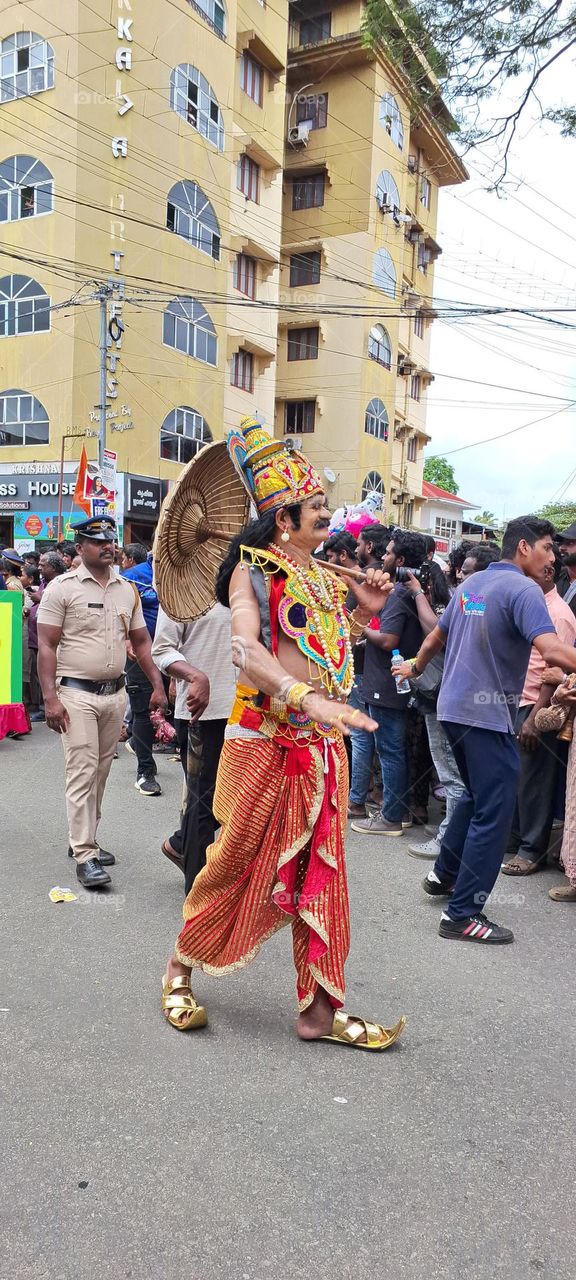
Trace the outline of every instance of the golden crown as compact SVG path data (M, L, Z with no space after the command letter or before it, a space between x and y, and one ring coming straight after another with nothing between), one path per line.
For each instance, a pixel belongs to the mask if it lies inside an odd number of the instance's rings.
M235 467L257 508L260 515L284 506L303 502L307 498L324 491L320 476L309 461L298 451L288 448L284 442L273 438L256 418L247 417L242 420L239 429L228 432L227 443L229 454Z

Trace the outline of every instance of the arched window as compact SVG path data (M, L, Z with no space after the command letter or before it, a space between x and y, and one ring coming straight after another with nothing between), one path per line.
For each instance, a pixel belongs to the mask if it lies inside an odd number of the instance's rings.
M224 131L222 114L212 88L204 76L191 64L181 64L170 73L170 106L176 112L210 142L222 152L224 148Z
M372 471L368 473L363 482L361 494L361 500L364 501L370 493L376 493L382 498L384 494L384 483L381 475L377 471Z
M163 342L173 348L210 365L217 366L217 339L214 326L203 305L195 299L183 297L175 300L168 305L163 315Z
M373 398L369 403L366 409L365 418L365 431L372 436L384 442L388 441L388 433L389 421L386 408L382 400L378 398Z
M385 328L382 325L378 324L372 327L369 334L368 343L368 356L382 365L386 368L391 369L391 345L389 336Z
M49 443L49 419L43 405L33 396L19 389L13 389L0 393L0 446L36 445Z
M188 463L204 445L210 443L213 437L206 421L197 411L188 406L181 406L169 412L162 424L160 434L160 457L182 463Z
M393 95L387 92L381 97L379 113L380 122L401 152L403 148L404 133L401 114L397 101Z
M51 173L42 163L30 156L16 155L0 162L0 222L14 221L51 212L53 207L53 181Z
M193 8L198 10L217 34L223 37L226 35L226 11L223 0L190 0Z
M167 228L179 235L201 251L219 262L220 255L220 229L213 207L197 184L190 181L183 181L174 185L168 194L167 211Z
M373 275L373 282L384 292L394 299L396 290L396 271L390 254L387 249L382 248L377 250L374 256Z
M23 275L10 275L0 279L0 337L46 331L50 330L50 298L36 281Z
M389 171L382 171L377 179L376 188L376 199L380 208L387 211L400 209L400 194L396 183L393 177Z
M28 31L14 34L2 40L0 44L0 103L42 92L54 86L54 53L51 45L38 34Z

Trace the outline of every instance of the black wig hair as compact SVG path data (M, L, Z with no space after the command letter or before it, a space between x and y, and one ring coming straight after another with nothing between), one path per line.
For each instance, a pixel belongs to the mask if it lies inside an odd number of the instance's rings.
M232 539L225 557L220 566L216 581L216 595L218 602L229 608L229 587L232 574L235 568L240 561L240 546L265 549L273 539L276 527L276 509L252 521L242 529L238 535ZM285 507L295 529L299 529L301 522L301 510L299 504L294 504Z

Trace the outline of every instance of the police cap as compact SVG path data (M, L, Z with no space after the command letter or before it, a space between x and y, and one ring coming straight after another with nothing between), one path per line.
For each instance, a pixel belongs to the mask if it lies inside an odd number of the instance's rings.
M2 558L8 562L18 565L23 565L25 560L12 548L4 548L0 553L0 558Z
M86 519L71 526L74 534L93 541L102 542L114 542L116 539L116 524L114 519L109 516L99 516Z

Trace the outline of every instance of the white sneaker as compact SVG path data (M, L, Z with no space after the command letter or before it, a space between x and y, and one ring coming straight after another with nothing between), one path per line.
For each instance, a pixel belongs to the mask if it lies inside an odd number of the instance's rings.
M407 847L407 852L412 856L425 859L434 860L439 856L441 845L435 838L432 838L424 843L409 845Z

